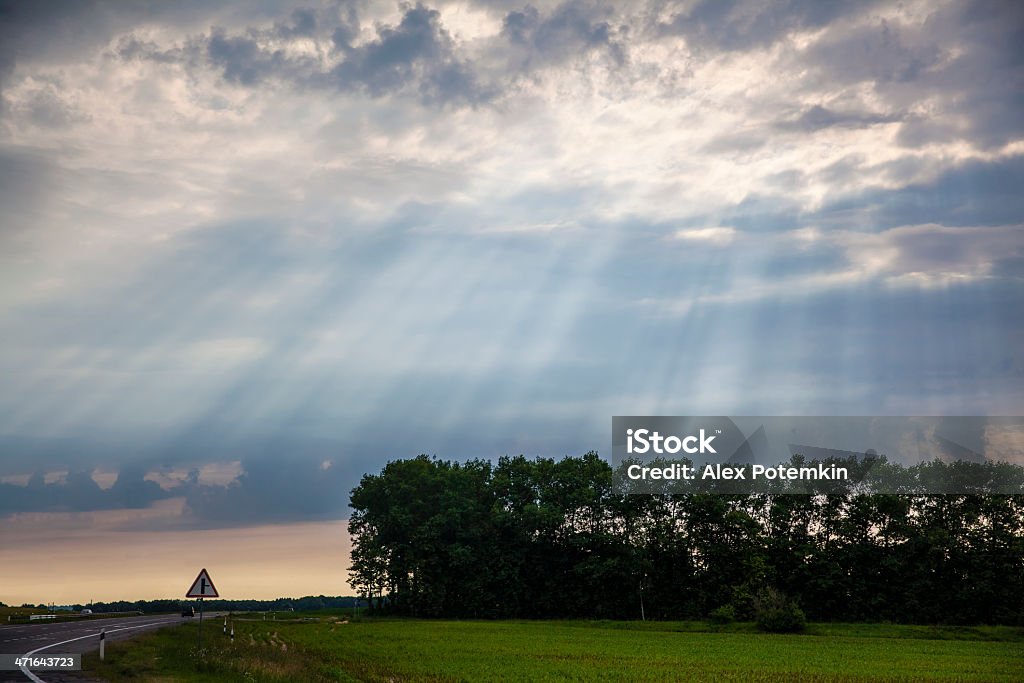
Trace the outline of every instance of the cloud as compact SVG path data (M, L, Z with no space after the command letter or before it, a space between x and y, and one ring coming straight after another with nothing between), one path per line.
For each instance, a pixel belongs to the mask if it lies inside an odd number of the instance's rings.
M657 30L663 35L680 36L700 47L712 50L744 50L762 47L784 38L795 32L819 29L848 15L868 12L876 2L816 2L812 0L792 0L785 2L746 2L701 0L695 3L662 2L653 4L659 17L656 22Z
M5 208L6 219L0 222L0 242L7 250L16 248L13 239L23 240L36 222L44 206L57 169L47 154L28 149L0 149L0 202Z
M291 458L285 468L279 456L249 458L243 462L243 472L227 486L197 486L189 491L186 500L185 515L207 525L248 525L257 520L278 522L320 520L344 518L347 514L348 492L354 485L352 475L346 468L323 467L323 460Z
M608 54L616 64L621 65L625 59L624 36L618 36L619 29L611 24L616 15L610 6L577 0L569 0L556 6L544 16L534 5L526 5L523 9L510 11L502 20L502 35L514 46L523 51L521 67L525 70L541 65L561 62L571 58L581 58L593 50L601 50Z
M1016 189L1024 180L1024 156L1015 155L994 161L974 161L948 168L926 182L913 183L890 188L871 188L838 197L828 202L817 212L816 219L837 225L848 224L851 210L856 212L862 221L881 229L902 225L931 223L948 226L1003 225L1017 222L1024 213L1024 200Z
M180 499L179 526L241 525L248 520L324 519L343 514L348 488L389 459L433 452L443 457L568 454L602 446L610 413L1002 411L1021 405L1021 279L1022 169L1020 11L1007 3L713 3L493 2L400 4L386 1L351 3L19 3L0 22L4 111L0 127L0 477L43 475L38 499L4 488L8 509L143 506ZM97 492L82 473L117 472L119 482ZM201 473L236 461L240 467L216 481Z
M375 39L356 45L348 43L349 30L345 27L334 33L333 40L336 47L345 57L326 77L342 89L361 87L376 96L405 88L412 83L416 84L421 95L427 101L447 102L460 100L475 101L483 97L467 62L457 55L453 40L442 25L440 11L418 3L406 9L397 26L377 25Z
M206 45L207 54L212 64L222 69L224 80L247 86L257 85L270 75L285 76L284 69L293 67L291 61L282 50L268 51L262 49L254 38L243 36L226 36L224 29L216 29L211 34Z
M0 515L28 512L79 511L146 508L155 502L170 497L169 493L163 490L155 483L144 479L144 472L136 466L125 466L110 489L101 489L92 476L90 471L80 470L71 472L61 481L46 483L44 473L38 470L24 486L0 482Z
M966 282L998 275L1024 281L1024 270L1019 268L1024 259L1024 225L984 227L952 227L930 224L895 228L879 233L851 233L836 235L836 241L843 245L852 268L866 277L884 277L891 283L935 286Z
M46 128L63 128L73 124L88 121L88 116L78 111L74 104L64 100L56 88L51 85L46 85L33 92L27 100L18 105L25 110L17 113L24 115L36 125Z
M150 509L164 501L184 499L176 514L141 518L137 524L125 523L122 527L138 529L204 528L258 524L264 522L288 522L344 518L347 512L348 493L362 474L346 464L337 465L334 458L317 458L299 454L276 453L272 455L250 455L242 462L208 462L187 472L174 472L165 467L151 469L141 462L130 462L122 465L112 486L101 489L90 470L74 470L57 479L39 469L25 483L0 483L0 516L25 513L82 512Z
M913 83L923 78L927 71L939 65L945 57L945 49L919 25L904 26L903 21L884 19L854 25L848 30L829 33L806 50L807 63L828 77L844 84L868 81L880 90L892 83Z
M881 124L897 122L903 118L898 115L851 111L836 111L820 105L814 105L804 111L794 119L780 124L780 129L807 132L812 132L833 127L862 128Z
M96 40L106 21L96 12L94 3L56 2L43 4L18 2L14 0L5 0L0 6L0 88L4 87L10 77L19 58L29 57L52 51L67 52Z
M0 94L8 87L18 65L45 64L67 64L105 46L115 36L129 32L141 24L160 24L178 29L189 27L210 17L210 5L201 2L187 1L171 7L164 3L145 1L129 3L107 2L101 0L88 0L84 2L65 0L39 3L4 0L0 4ZM250 18L260 16L262 9L254 8L249 13ZM0 108L5 104L0 97Z
M913 10L858 22L845 29L829 31L798 55L814 74L808 83L847 86L861 84L871 90L876 100L914 113L905 120L898 140L911 148L963 138L985 148L997 148L1019 138L1024 130L1020 88L992 88L995 83L1019 83L1024 71L1024 54L1018 38L1024 34L1024 11L1015 3L948 2L933 8L930 4Z
M316 34L318 23L317 12L308 8L300 8L293 11L290 18L290 22L278 22L275 26L278 35L283 38L304 37L310 37Z
M736 230L730 227L711 227L705 228L684 229L676 231L673 235L675 239L694 242L702 242L717 245L726 245L732 242L736 236Z
M194 71L209 65L228 83L251 88L272 80L300 90L325 88L342 92L359 91L378 97L413 91L425 102L439 104L477 102L490 97L489 90L477 82L477 76L442 23L440 11L421 4L405 6L397 25L379 21L367 32L361 30L362 23L353 5L333 13L300 8L293 11L289 21L276 21L269 27L248 27L240 31L218 26L202 36L190 37L179 45L166 48L132 35L122 38L116 53L121 59L183 65Z
M302 87L328 87L343 91L358 90L377 97L414 91L425 104L478 104L492 99L511 86L520 75L582 56L592 50L601 49L620 65L625 59L624 45L615 37L616 30L608 23L614 12L608 7L570 0L543 14L531 5L507 13L502 20L501 36L507 41L504 45L489 39L481 51L456 41L445 27L440 10L423 4L404 5L398 23L376 22L371 32L361 31L363 23L352 8L340 17L320 18L311 11L295 10L292 27L279 22L270 30L250 29L241 35L231 35L223 29L214 30L205 41L204 49L211 64L221 70L226 81L252 87L271 77ZM331 57L318 54L300 56L280 46L281 40L317 38L317 32L330 29ZM168 54L133 40L121 48L121 56L150 55L159 60Z

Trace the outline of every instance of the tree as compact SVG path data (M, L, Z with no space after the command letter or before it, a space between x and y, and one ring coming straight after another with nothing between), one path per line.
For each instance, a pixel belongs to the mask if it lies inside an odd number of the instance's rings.
M617 473L595 453L562 459L503 457L494 465L486 461L450 462L424 456L388 463L379 474L366 474L351 496L352 584L379 610L414 616L567 618L697 618L728 613L747 620L775 604L777 613L797 621L800 604L814 620L887 620L909 622L1020 623L1024 618L1024 496L984 492L1002 486L1024 484L1024 468L1013 465L923 463L907 469L880 459L844 462L861 484L841 484L813 494L776 481L757 493L729 494L667 489L654 494L631 495L612 485ZM923 495L942 481L971 494ZM905 494L869 494L878 483Z

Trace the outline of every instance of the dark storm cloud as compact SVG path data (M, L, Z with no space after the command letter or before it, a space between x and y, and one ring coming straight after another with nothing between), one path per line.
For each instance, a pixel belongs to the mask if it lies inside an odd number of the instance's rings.
M97 11L99 5L95 2L68 0L55 0L51 2L28 2L16 0L1 0L0 5L0 87L9 75L20 57L36 55L53 50L67 52L100 39L105 32L107 18Z
M862 13L878 3L873 1L805 0L742 2L735 0L701 0L694 4L655 2L653 6L670 19L656 23L656 31L662 35L681 36L694 45L713 50L745 50L770 44L798 30L819 29L842 17Z
M25 512L75 512L120 509L145 509L155 502L173 495L154 482L145 480L145 471L137 465L126 465L121 471L112 487L105 490L99 487L91 475L91 470L77 470L69 472L63 479L48 484L42 471L35 472L25 485L0 483L0 515Z
M123 32L120 56L212 66L228 81L253 88L273 77L300 88L329 87L344 91L363 90L377 97L409 89L428 103L482 103L513 86L517 78L600 50L621 66L632 49L652 40L679 38L709 54L762 48L799 31L825 29L806 49L794 51L791 68L807 71L806 85L810 90L869 83L890 106L885 113L822 103L779 122L795 131L811 131L833 126L860 127L903 120L900 142L910 148L963 136L983 146L997 146L1021 134L1024 10L1019 3L953 3L937 7L923 22L874 18L877 2L770 2L704 1L693 4L654 2L623 7L581 0L569 0L546 10L530 5L489 7L501 20L501 32L482 47L488 63L482 64L449 34L438 8L425 3L404 5L397 24L375 24L369 40L358 38L363 23L354 3L318 8L279 4L244 6L231 12L197 3L4 3L0 10L0 80L20 57L56 57L102 43ZM207 25L175 48L159 47L131 34L134 24L153 22ZM307 37L333 46L342 61L332 66L285 51L277 42ZM948 115L937 118L902 113L938 94ZM40 120L61 121L60 109L40 101ZM718 142L723 149L751 146L738 140Z
M226 525L342 518L347 512L348 491L357 484L360 475L376 465L356 459L338 458L338 444L306 439L274 439L228 444L207 435L206 440L192 440L192 449L218 452L219 457L242 458L242 473L229 484L203 484L197 467L176 483L165 484L166 488L145 478L148 473L178 469L183 465L178 458L167 459L148 443L121 465L114 484L104 490L92 477L93 465L109 464L111 455L95 453L90 459L95 461L84 469L79 466L51 483L46 483L44 470L37 470L26 484L0 483L0 521L4 515L27 512L78 512L146 508L163 499L185 497L186 504L182 518L169 520L162 517L157 523L166 526L200 528ZM73 464L72 448L58 453L58 461Z
M357 483L359 474L328 462L305 458L289 457L285 466L281 456L249 458L243 462L243 471L235 481L225 486L191 486L186 499L186 514L197 522L214 525L252 524L257 520L264 522L281 522L338 519L346 516L349 490Z
M557 6L547 15L542 15L538 9L531 5L509 12L504 18L502 24L502 35L515 47L525 49L520 68L527 70L535 63L559 62L582 55L593 49L602 49L607 51L615 61L621 64L625 60L623 39L628 36L628 26L615 27L610 22L614 14L610 6L574 0L570 0Z
M317 14L314 10L306 8L301 8L293 11L289 22L277 22L275 25L275 30L278 35L283 38L304 37L310 37L314 36L317 30L318 23Z
M225 485L201 484L197 468L180 483L165 488L144 478L147 471L138 463L125 464L112 487L104 489L97 484L89 470L70 471L62 480L46 483L43 472L35 472L26 485L0 482L0 521L4 515L28 512L81 512L147 508L157 501L184 496L186 503L182 517L173 519L161 518L154 523L162 527L202 528L271 522L302 521L343 518L347 512L348 491L357 484L361 473L338 465L325 465L324 460L298 456L289 447L284 453L271 457L250 457L243 462L243 471L235 481ZM281 463L286 456L287 466Z
M4 434L0 436L0 452L2 456L3 474L24 473L42 471L91 471L97 467L110 469L115 471L136 459L146 462L156 462L159 454L152 445L125 439L114 442L96 440L88 437L76 438L33 436L17 436Z
M489 100L523 74L586 54L589 50L602 49L619 65L625 60L625 38L629 27L610 24L613 12L609 6L571 0L545 14L531 5L505 13L501 38L490 46L489 55L502 66L490 69L474 65L472 57L452 39L437 8L420 3L405 6L398 24L375 24L373 39L357 41L362 23L354 7L344 7L335 12L295 9L288 21L278 21L269 30L250 27L240 31L219 27L204 36L190 38L182 48L163 49L132 36L123 38L117 52L124 59L149 59L159 62L181 62L193 68L204 60L220 72L226 81L252 87L274 78L301 88L330 88L342 91L364 91L376 97L412 90L426 103L479 103ZM328 69L315 59L298 57L279 47L270 48L271 39L328 36L340 63Z
M188 452L182 457L171 457L153 444L143 444L120 468L114 485L103 490L92 477L92 467L75 469L59 480L46 484L43 470L36 471L26 484L0 483L0 525L4 515L28 512L80 512L147 508L157 501L182 497L186 501L181 516L138 522L132 529L207 528L346 518L348 511L348 494L364 474L378 470L384 458L412 457L426 450L422 446L436 446L447 457L469 458L491 455L492 445L474 436L463 440L426 431L418 439L408 435L389 438L386 448L368 440L358 443L278 436L265 439L228 443L211 433L176 442ZM197 452L216 453L218 458L241 461L241 471L235 480L225 484L202 483L199 467L193 467L182 479L162 486L144 478L148 472L164 472L215 461L194 459ZM399 428L395 417L375 423L371 429L387 433ZM72 463L78 443L57 453L59 463ZM94 454L94 465L110 464L110 455ZM496 377L494 387L500 386L501 380Z
M896 140L902 145L911 148L918 148L933 144L938 144L955 139L959 136L959 129L954 123L944 120L937 120L921 116L910 117L901 127Z
M802 132L812 132L828 128L838 127L843 128L864 128L880 124L896 122L903 119L902 115L855 111L839 111L819 105L814 105L801 113L795 118L778 124L780 129Z
M103 495L97 484L91 478L88 472L71 472L64 484L45 484L44 472L36 472L24 487L7 484L3 485L5 495L0 497L6 508L5 512L39 511L58 509L87 510L103 505Z
M906 117L898 140L908 148L963 138L983 147L998 147L1024 134L1024 4L1009 2L957 2L935 8L923 22L913 23L898 19L874 19L846 29L839 27L829 30L800 54L799 59L810 71L806 82L814 88L868 84L881 99L899 109L931 101L930 113Z
M144 60L167 64L174 64L184 61L187 52L181 48L162 49L154 42L141 40L133 34L121 37L114 52L119 58L125 61Z
M65 53L100 41L107 30L107 19L96 14L97 3L56 0L52 2L27 2L15 0L0 0L0 118L7 113L7 104L3 92L19 60L44 54Z
M1024 258L1024 225L988 228L941 228L934 226L914 226L893 231L886 240L885 245L896 252L895 265L901 272L939 274L949 272L961 272L965 269L974 268L993 269L1004 277L1024 280L1024 271L1018 267Z
M897 23L881 20L844 31L831 31L811 46L805 56L809 65L825 74L832 81L843 85L867 81L880 85L917 81L929 69L940 63L944 54L943 46L915 26L905 28Z
M0 0L0 117L7 115L9 107L4 92L17 65L36 63L67 63L99 49L120 35L121 43L126 58L144 58L166 63L187 61L189 50L181 48L163 49L134 37L132 33L139 24L156 24L190 33L205 21L207 26L221 18L237 19L240 13L250 21L259 21L284 11L278 3L248 4L241 11L223 6L212 6L202 0L186 0L170 3L153 0L122 2L106 0L49 0L42 2L19 0ZM28 113L38 124L59 127L76 120L76 113L68 110L67 104L43 90ZM309 21L302 10L296 10L290 21L280 21L276 28L282 34L298 35L309 28Z
M109 490L109 495L114 508L143 508L160 499L170 497L171 493L162 489L156 482L145 480L146 468L139 463L129 463L122 467L114 484Z
M796 94L839 93L849 104L820 103L794 115L779 114L775 130L811 132L833 127L860 128L886 123L901 123L897 140L902 146L914 148L964 139L983 148L999 147L1024 135L1024 4L1007 2L952 2L925 9L928 15L911 19L903 13L883 19L875 10L895 8L881 3L821 3L701 2L681 10L661 8L660 16L675 17L657 25L654 34L681 37L692 47L711 55L731 51L741 52L769 45L804 29L825 29L804 48L793 50L785 70L803 74ZM705 151L733 153L756 151L771 132L754 128L723 135L705 147ZM854 88L868 86L877 98L871 111L859 103ZM755 121L766 113L758 102L752 102L751 116Z
M327 88L339 91L363 91L377 97L413 89L426 103L477 102L491 96L488 88L483 86L443 25L439 11L422 4L405 7L400 21L396 25L379 24L374 27L375 39L354 44L360 29L360 20L352 6L337 13L317 13L310 10L296 10L289 22L280 22L270 29L249 28L241 32L232 32L224 28L213 29L207 36L191 39L183 50L163 51L133 39L123 45L119 53L125 58L149 58L159 61L191 62L197 54L218 70L226 81L246 86L256 86L270 79L276 79L300 88ZM322 34L327 36L341 62L328 70L319 59L294 56L281 48L267 48L270 38L314 37Z
M338 21L331 34L331 40L335 49L342 49L347 46L358 36L360 29L360 23L358 15L354 7L350 7L344 12L339 14Z
M344 60L326 76L341 89L364 88L373 95L379 95L401 89L414 82L425 99L443 102L454 100L475 101L483 96L469 67L456 52L452 39L442 25L439 11L419 3L406 9L399 24L395 26L380 25L376 29L377 39L355 46L346 41L349 31L346 25L342 32L335 31L333 41L337 49L344 54Z
M992 162L970 162L941 173L934 181L912 184L896 189L870 189L827 202L823 208L807 219L823 221L835 227L843 227L852 214L856 214L859 225L868 225L875 229L929 223L951 226L975 226L1016 224L1024 214L1024 195L1019 191L1024 185L1024 156L1015 156Z
M340 46L340 41L353 38L359 33L359 21L355 7L340 5L328 10L301 8L294 10L288 19L276 21L270 29L250 27L240 32L234 33L222 27L212 28L208 35L191 38L182 49L171 51L160 51L154 46L145 46L142 50L121 51L123 56L140 56L154 59L158 61L171 59L188 63L194 68L204 57L221 72L226 81L248 86L255 86L270 78L280 79L305 88L320 75L321 65L317 59L296 57L279 48L269 49L266 44L276 39L288 41L299 38L317 39L331 33L336 47ZM135 48L134 43L129 43L128 48Z
M280 49L271 51L261 48L256 39L250 36L230 36L222 29L213 29L206 44L206 52L211 64L222 70L223 77L226 81L248 86L258 85L268 77L293 78L302 72L302 61L289 57Z

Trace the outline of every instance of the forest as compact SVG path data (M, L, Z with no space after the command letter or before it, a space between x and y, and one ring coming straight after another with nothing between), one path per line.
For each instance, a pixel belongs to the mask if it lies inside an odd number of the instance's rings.
M472 618L699 619L724 613L748 620L764 595L784 597L814 621L862 621L931 624L1024 624L1024 496L987 493L979 485L968 494L878 494L852 486L827 493L795 494L779 489L743 494L695 492L631 495L615 485L617 472L593 451L579 457L529 459L523 456L455 462L424 456L392 461L378 474L366 474L351 492L352 583L378 613L423 617ZM1024 468L1014 465L961 464L975 482L995 472L1024 482ZM917 466L916 476L926 477L947 467L939 462Z
M286 611L291 610L306 611L325 609L350 608L356 606L356 598L350 597L318 595L296 598L284 597L271 600L243 599L205 599L204 604L205 611ZM186 604L196 606L195 600L165 599L152 600L122 600L107 602L98 601L85 604L64 605L56 610L78 612L87 607L95 613L130 612L139 611L146 614L173 613L178 611ZM48 605L41 603L37 605L26 603L21 607L29 608L36 607L41 610L48 609Z

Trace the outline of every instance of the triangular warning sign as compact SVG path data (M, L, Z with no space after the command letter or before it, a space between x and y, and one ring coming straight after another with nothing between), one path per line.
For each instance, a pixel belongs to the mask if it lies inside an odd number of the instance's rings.
M206 569L204 568L199 573L186 595L187 598L220 597Z

